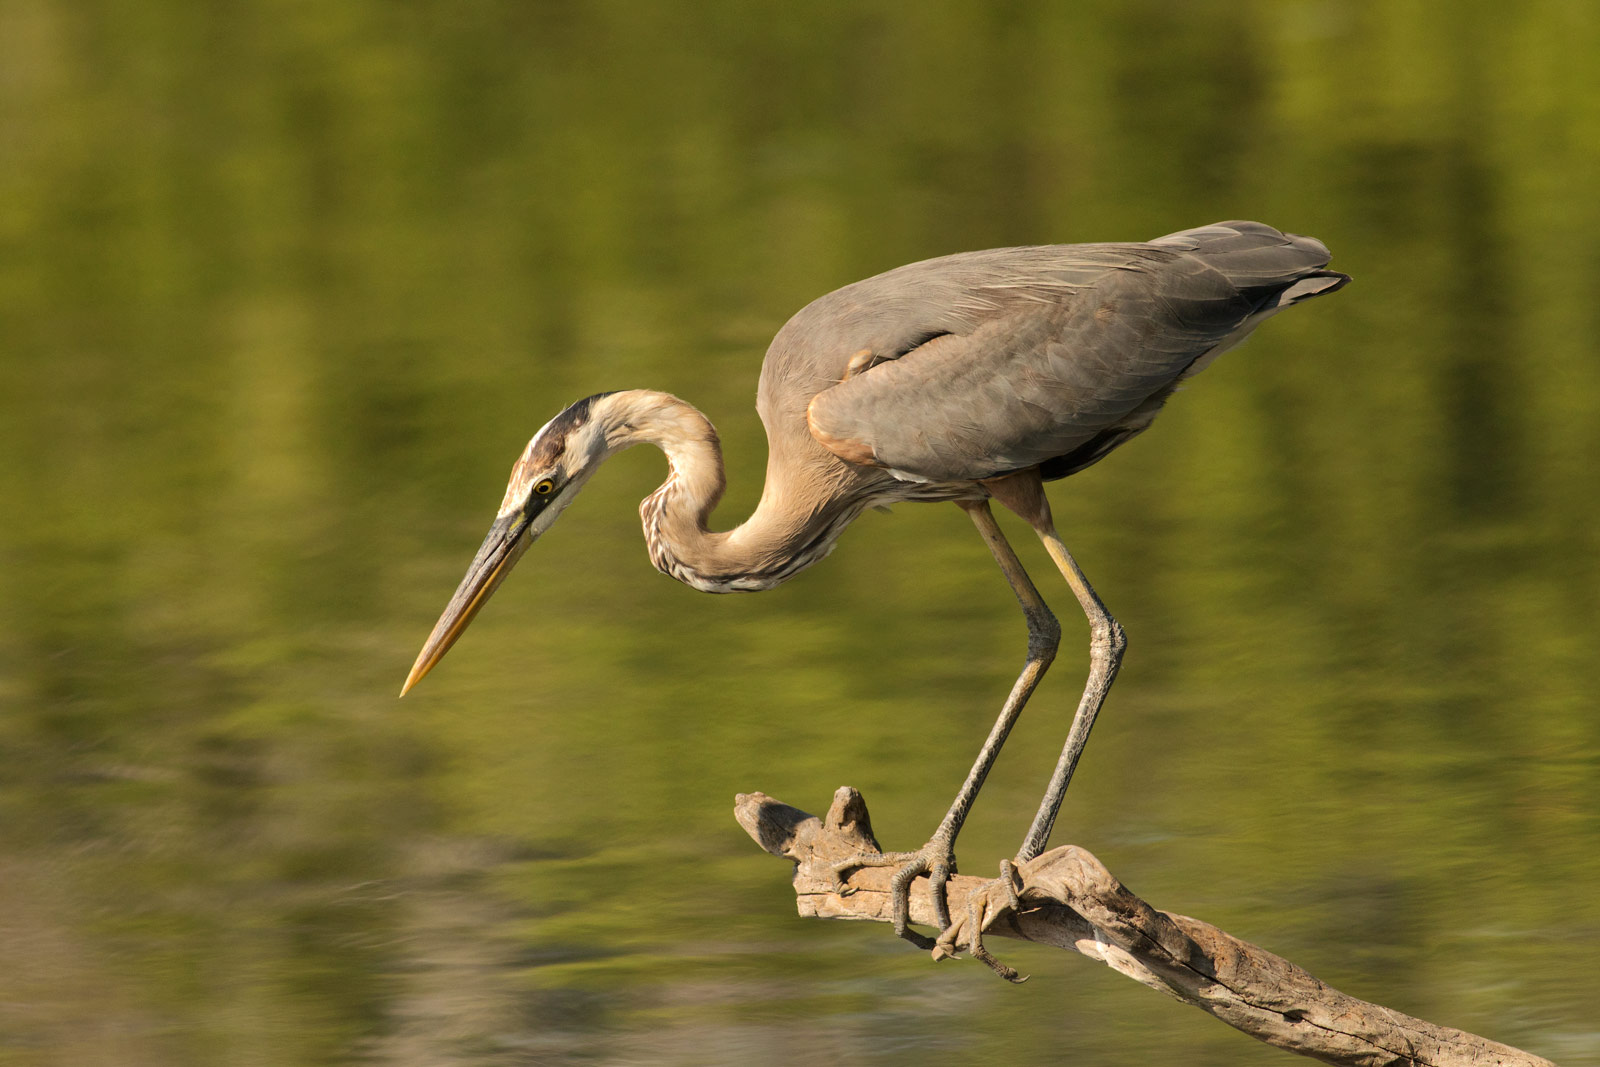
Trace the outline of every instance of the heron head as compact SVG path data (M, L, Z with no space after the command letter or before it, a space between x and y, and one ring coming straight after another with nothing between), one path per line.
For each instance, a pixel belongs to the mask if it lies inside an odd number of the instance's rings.
M620 443L607 400L622 394L602 393L574 403L555 417L535 434L513 467L503 502L495 521L454 594L425 643L401 690L402 696L433 668L452 646L532 542L544 533L575 497L592 472Z

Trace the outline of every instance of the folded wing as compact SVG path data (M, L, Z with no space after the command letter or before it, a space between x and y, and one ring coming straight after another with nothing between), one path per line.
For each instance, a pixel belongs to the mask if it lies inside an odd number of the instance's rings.
M893 316L898 346L891 335L854 354L851 376L813 396L806 415L813 436L846 460L884 467L905 478L933 481L970 480L1042 464L1046 477L1059 477L1088 465L1147 425L1177 382L1237 343L1266 317L1302 299L1332 291L1349 279L1325 268L1330 254L1316 239L1287 235L1259 223L1227 222L1170 235L1144 244L1049 246L963 254L911 265L848 288L850 307L870 314L875 302L899 312ZM906 312L927 307L920 320Z

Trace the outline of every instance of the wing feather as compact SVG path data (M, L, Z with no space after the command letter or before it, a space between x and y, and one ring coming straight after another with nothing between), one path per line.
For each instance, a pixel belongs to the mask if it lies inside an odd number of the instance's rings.
M1236 344L1265 316L1297 300L1334 290L1347 278L1323 269L1330 257L1322 243L1255 223L1229 222L1174 234L1144 244L1051 246L970 253L911 265L828 294L796 316L775 341L762 377L765 395L798 370L837 382L849 354L872 349L869 368L831 386L807 389L806 421L815 438L844 458L876 464L908 477L937 481L971 480L1047 463L1103 439L1079 454L1096 459L1145 426L1176 382L1217 352Z

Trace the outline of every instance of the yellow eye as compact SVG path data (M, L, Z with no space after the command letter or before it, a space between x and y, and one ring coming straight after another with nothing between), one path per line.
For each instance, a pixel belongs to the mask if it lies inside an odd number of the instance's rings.
M554 489L554 482L550 479L543 479L534 486L534 492L536 495L543 496L549 495Z

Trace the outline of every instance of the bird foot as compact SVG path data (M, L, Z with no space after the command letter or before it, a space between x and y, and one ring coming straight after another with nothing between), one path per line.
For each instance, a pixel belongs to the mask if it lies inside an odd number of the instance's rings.
M936 961L954 957L964 941L969 953L1007 981L1018 984L1026 981L1028 977L994 957L983 945L982 930L1003 911L1020 912L1022 907L1020 895L1024 887L1023 879L1013 860L1002 860L1000 866L1000 878L983 884L968 894L963 911L942 930L932 949L932 957Z
M863 853L833 864L831 868L835 883L835 891L844 896L853 892L842 877L844 872L864 867L897 867L889 883L894 930L898 936L925 950L935 950L937 941L910 929L910 892L912 884L918 876L925 875L929 878L929 893L941 931L951 925L947 896L947 882L956 869L956 860L950 843L936 836L921 848L912 852Z

